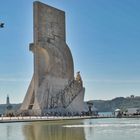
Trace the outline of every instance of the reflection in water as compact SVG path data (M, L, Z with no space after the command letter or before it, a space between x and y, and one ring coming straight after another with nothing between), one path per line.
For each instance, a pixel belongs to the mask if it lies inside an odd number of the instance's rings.
M71 128L63 127L63 125L67 125L63 123L58 124L60 123L54 123L54 124L47 122L42 122L40 123L33 123L28 125L24 125L23 127L23 131L25 138L25 140L85 140L84 128L81 128L83 127L76 129L78 128ZM80 124L81 126L81 123Z
M8 131L6 131L7 135L7 140L11 139L10 138L12 127L8 125L6 130Z
M49 121L41 122L36 122L10 123L1 123L0 126L0 140L139 140L140 138L140 119L132 119L134 118L126 119L119 119L113 118L115 119L92 119L80 120L64 121L52 122L54 121L48 122Z
M23 123L0 123L0 140L23 140L23 135L21 130Z
M94 136L94 125L95 125L91 119L90 120L86 120L84 123L85 127L87 125L91 126L84 129L85 133L86 140L91 140L92 139L93 140Z

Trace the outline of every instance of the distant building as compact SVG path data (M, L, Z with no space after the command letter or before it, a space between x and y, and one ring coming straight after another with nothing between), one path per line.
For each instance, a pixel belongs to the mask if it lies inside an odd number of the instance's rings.
M140 97L140 96L135 96L135 98L139 99Z
M5 115L8 116L13 116L14 113L12 105L10 104L10 100L9 95L7 95L6 102L6 108Z
M127 111L124 113L127 115L140 115L140 108L127 108Z
M132 117L140 115L140 108L128 108L124 110L118 109L117 108L114 112L115 117L126 117L124 116L128 117Z
M116 117L121 117L122 115L122 110L118 108L114 111L115 118Z

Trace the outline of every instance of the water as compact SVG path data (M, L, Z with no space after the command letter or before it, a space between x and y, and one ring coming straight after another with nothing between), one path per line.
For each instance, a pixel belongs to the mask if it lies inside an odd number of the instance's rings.
M110 117L108 116L113 116L115 114L112 112L99 112L99 114L98 112L99 116Z
M111 119L95 119L79 120L67 121L47 122L35 122L15 123L0 123L0 140L139 140L140 138L140 119L121 119L113 118Z

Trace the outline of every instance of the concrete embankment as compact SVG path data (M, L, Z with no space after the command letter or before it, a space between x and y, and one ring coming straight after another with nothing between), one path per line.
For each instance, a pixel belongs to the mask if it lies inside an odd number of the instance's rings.
M0 117L0 123L7 123L22 122L30 122L45 121L58 121L69 120L73 120L88 119L97 119L112 118L117 118L114 116L25 116L27 117L23 116L25 117ZM120 117L123 118L140 118L140 116L122 116L124 117Z
M64 117L58 116L60 117L56 116L58 117L54 116L48 116L50 117L42 116L30 116L26 117L0 117L0 123L7 123L22 122L29 122L44 121L54 121L69 120L75 120L84 119L88 119L97 118L93 116L83 116L79 117L81 116L76 116Z

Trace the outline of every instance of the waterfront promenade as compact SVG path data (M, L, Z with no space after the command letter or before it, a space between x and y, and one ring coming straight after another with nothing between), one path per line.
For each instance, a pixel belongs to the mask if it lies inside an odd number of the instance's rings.
M42 121L54 121L69 120L74 120L85 119L89 119L98 118L95 116L23 116L25 117L19 116L21 117L0 117L0 123L5 123L20 122L27 122Z
M10 117L0 117L0 123L7 123L22 122L30 122L45 121L58 121L69 120L73 120L88 119L97 119L112 118L118 118L112 115L108 115L104 116L105 115L101 115L99 116L26 116ZM140 116L123 116L120 118L140 118Z

